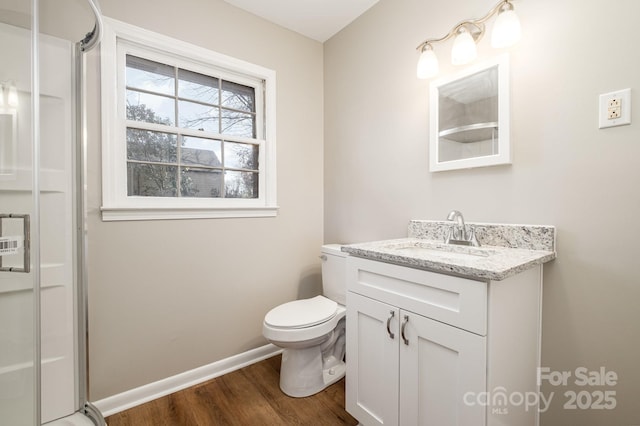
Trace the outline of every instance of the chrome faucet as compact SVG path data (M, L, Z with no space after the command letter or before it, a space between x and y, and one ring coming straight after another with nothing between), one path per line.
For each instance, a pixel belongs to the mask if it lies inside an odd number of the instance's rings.
M455 221L455 225L451 227L445 240L445 244L452 244L476 246L480 246L480 245L476 238L474 229L472 227L471 232L467 233L463 215L459 210L452 210L447 217L447 221Z
M448 214L447 219L449 221L457 221L457 227L452 229L454 230L452 237L457 240L467 240L467 235L463 216L461 212L456 210L453 210Z

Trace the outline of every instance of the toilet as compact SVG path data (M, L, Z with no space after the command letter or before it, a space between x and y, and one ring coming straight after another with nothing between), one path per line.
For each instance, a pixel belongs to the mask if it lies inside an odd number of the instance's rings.
M280 376L280 387L285 394L294 397L305 397L315 394L344 377L345 369L346 261L347 254L340 250L341 246L337 244L322 245L322 274L323 294L312 298L287 302L272 309L265 316L263 324L263 336L273 344L283 349Z

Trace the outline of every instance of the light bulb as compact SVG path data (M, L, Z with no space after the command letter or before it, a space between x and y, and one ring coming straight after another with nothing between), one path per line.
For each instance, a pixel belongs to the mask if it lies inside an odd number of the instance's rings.
M520 40L521 34L521 27L519 19L512 7L511 8L500 12L497 17L492 32L492 39L491 43L493 48L504 48L509 47L515 44Z
M16 108L18 105L18 94L15 85L11 84L8 91L7 102L10 107Z
M462 28L454 41L452 49L452 64L457 65L464 65L476 59L477 55L477 49L476 44L472 36L466 29Z
M422 79L427 79L433 77L437 75L439 71L439 65L437 57L435 53L430 45L426 45L421 54L417 66L417 78Z

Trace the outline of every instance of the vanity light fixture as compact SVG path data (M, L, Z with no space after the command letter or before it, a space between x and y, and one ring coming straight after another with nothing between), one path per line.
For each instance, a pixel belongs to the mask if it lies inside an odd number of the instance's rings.
M455 37L451 53L451 61L453 65L463 65L469 63L477 58L477 49L475 40L470 32L465 27L461 27L458 32L458 35Z
M510 47L519 41L521 34L520 22L516 14L511 0L502 0L485 15L478 19L471 19L462 21L453 27L448 34L440 38L424 40L417 48L420 53L417 69L417 78L425 79L437 76L439 69L438 60L433 48L434 44L454 38L451 56L452 65L464 65L474 60L477 56L477 50L476 43L483 37L485 30L485 23L493 16L497 15L492 32L492 47L497 48Z

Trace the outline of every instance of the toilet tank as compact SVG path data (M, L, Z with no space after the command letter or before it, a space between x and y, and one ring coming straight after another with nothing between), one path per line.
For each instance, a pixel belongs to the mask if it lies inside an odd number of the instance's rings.
M348 254L341 251L341 245L337 244L328 244L322 246L322 275L323 295L328 298L342 305L346 305L346 259Z

